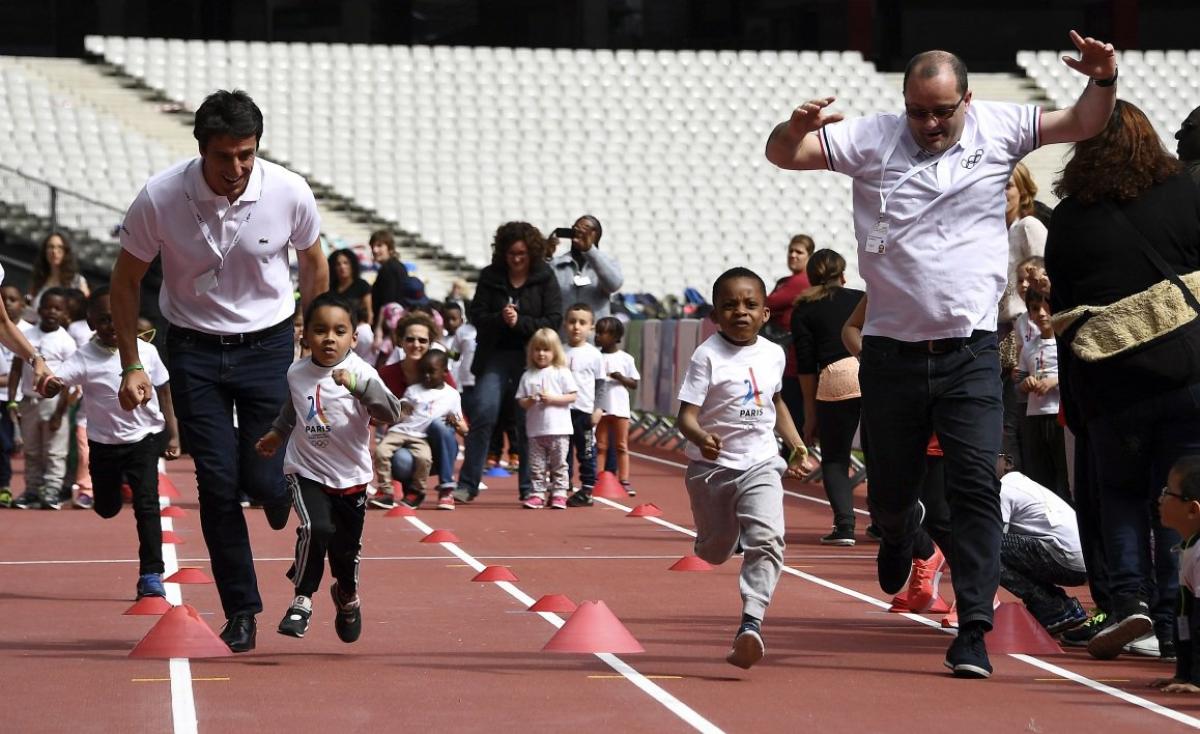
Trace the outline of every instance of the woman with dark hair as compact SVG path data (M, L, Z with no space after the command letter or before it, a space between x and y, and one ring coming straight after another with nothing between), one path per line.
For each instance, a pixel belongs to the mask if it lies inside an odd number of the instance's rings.
M77 289L83 292L85 297L90 293L86 280L79 271L77 259L67 238L59 232L52 232L43 239L38 254L33 264L29 288L27 294L31 306L25 315L26 321L37 322L36 307L44 291L56 287L70 289Z
M860 420L861 396L858 381L858 362L845 347L841 336L843 327L863 296L863 291L844 287L846 260L832 249L821 249L807 258L806 271L809 286L795 301L790 321L796 367L804 404L802 437L807 445L820 444L823 484L834 515L834 530L819 540L826 545L851 546L855 544L855 517L850 476L851 444Z
M766 304L770 311L769 328L765 335L775 341L781 341L786 355L785 369L782 384L783 398L797 426L802 425L807 417L803 395L800 387L794 350L788 347L786 337L792 322L792 308L797 298L811 285L806 270L806 266L815 249L815 241L807 234L797 234L791 238L787 251L787 264L790 274L778 280L767 298Z
M470 310L470 321L477 327L477 346L471 372L476 376L473 405L468 408L469 432L455 496L458 501L472 501L476 495L492 432L503 404L514 401L519 381L525 370L525 350L529 340L539 328L559 329L563 318L561 294L555 275L545 260L546 240L537 228L525 222L509 222L498 228L494 238L492 263L481 270ZM515 407L520 498L523 502L531 487L525 453L524 415L520 407Z
M1141 109L1119 99L1105 129L1093 139L1078 142L1054 189L1062 199L1051 220L1045 258L1050 283L1054 329L1059 335L1060 389L1068 425L1089 449L1093 481L1076 485L1081 530L1097 519L1105 569L1088 568L1088 575L1107 574L1106 600L1097 600L1106 616L1092 621L1088 651L1097 658L1115 658L1124 646L1153 630L1163 651L1171 646L1171 621L1178 590L1175 559L1170 550L1180 542L1178 534L1162 525L1156 503L1170 466L1181 456L1200 453L1200 333L1195 323L1200 306L1194 295L1200 288L1200 192L1167 150ZM1087 518L1088 507L1099 516Z
M364 308L373 316L371 286L361 276L361 267L356 253L348 247L334 251L328 258L330 290L350 302L353 308L356 304ZM372 323L369 318L367 323Z

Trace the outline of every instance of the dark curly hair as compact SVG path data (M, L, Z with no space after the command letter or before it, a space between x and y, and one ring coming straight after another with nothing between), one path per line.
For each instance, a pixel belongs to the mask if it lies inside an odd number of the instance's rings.
M498 228L495 234L492 246L492 265L507 271L506 255L513 244L519 241L523 241L528 249L528 255L532 269L536 263L544 261L547 248L546 239L537 227L526 222L515 221L505 223Z
M1083 204L1093 204L1106 198L1119 202L1131 201L1151 187L1161 183L1181 170L1180 164L1165 148L1146 115L1136 105L1118 99L1105 129L1092 138L1075 143L1071 158L1054 184L1054 193L1061 198L1073 197Z
M63 243L64 249L63 259L59 269L59 285L66 287L72 287L79 272L79 265L69 240L63 232L53 231L43 239L38 254L33 263L31 278L31 293L36 294L45 286L53 272L46 253L48 245L52 239L56 237Z

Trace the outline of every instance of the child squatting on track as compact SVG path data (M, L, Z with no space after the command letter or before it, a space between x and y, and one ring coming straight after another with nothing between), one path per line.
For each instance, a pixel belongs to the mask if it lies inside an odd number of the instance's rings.
M284 466L298 520L295 562L288 575L295 585L295 599L278 626L279 633L299 638L305 636L312 612L312 597L321 581L326 554L335 580L330 589L336 610L335 629L342 642L356 642L362 625L358 585L359 552L366 505L365 490L373 475L369 445L372 419L389 425L401 417L401 402L385 386L374 369L351 351L356 339L351 306L335 294L325 293L313 299L304 315L304 339L312 357L295 362L287 372L291 400L285 402L273 426L257 443L257 451L266 458L274 454L288 437Z
M180 456L180 441L168 383L168 373L155 347L146 341L137 341L139 362L125 369L145 371L156 390L149 401L129 411L121 409L118 395L122 374L108 288L100 287L94 291L87 304L87 322L96 334L59 367L56 379L68 387L82 387L84 412L87 418L89 451L88 468L92 479L95 513L106 519L116 517L122 506L122 483L130 485L139 546L139 577L136 594L139 599L145 596L166 596L161 575L164 570L158 486L158 457L174 460Z
M782 473L799 478L813 469L807 450L781 397L785 354L779 346L757 336L769 317L764 281L754 272L741 267L728 270L713 283L713 318L720 330L695 349L679 391L680 406L677 425L689 442L686 452L691 460L684 475L697 533L694 550L700 558L718 565L731 558L740 542L744 555L740 579L743 617L726 661L747 670L766 654L760 626L783 567L784 532ZM774 433L778 432L791 451L786 465L780 454Z

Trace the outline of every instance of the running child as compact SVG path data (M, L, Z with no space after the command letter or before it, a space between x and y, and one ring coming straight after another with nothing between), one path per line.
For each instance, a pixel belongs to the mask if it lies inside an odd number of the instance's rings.
M564 328L568 342L566 356L578 389L575 403L571 407L573 434L569 443L566 457L569 479L572 475L573 459L578 458L580 482L580 490L568 498L568 505L574 507L591 506L592 493L596 480L597 459L595 437L595 428L603 414L597 405L597 388L604 378L603 357L600 351L587 340L593 330L594 311L586 303L576 303L566 310Z
M373 475L370 449L371 419L390 424L401 417L401 402L387 389L373 368L351 351L356 339L351 306L335 294L325 293L313 299L304 315L304 340L311 356L296 362L287 370L290 394L272 428L257 443L258 454L269 458L287 441L284 466L298 520L295 563L287 575L295 584L295 598L278 626L279 633L299 638L305 636L312 612L312 597L321 582L326 555L335 581L330 588L336 611L334 627L341 641L355 642L361 633L362 622L358 583L359 552L366 505L366 488Z
M578 390L574 376L567 366L567 359L557 332L548 328L541 328L534 333L527 346L527 371L523 374L516 393L517 402L525 411L531 491L521 503L526 509L541 509L549 503L550 509L566 509L569 484L567 465L567 450L573 431L570 406L575 402Z
M150 400L131 411L121 410L118 396L122 374L108 287L103 285L92 292L86 307L88 326L96 333L58 368L57 378L62 384L82 391L82 409L87 419L88 469L92 479L93 509L102 518L109 519L118 515L122 505L122 484L130 485L139 546L139 575L136 597L166 596L161 577L164 570L158 486L158 458L173 460L180 456L179 434L172 404L168 373L155 347L142 339L137 342L139 362L127 369L143 369L156 389Z
M631 408L629 391L637 388L640 377L634 358L619 347L624 335L624 326L620 320L614 317L605 317L597 321L595 328L595 340L602 353L604 381L598 402L603 413L597 428L597 456L605 456L610 440L614 444L617 458L618 479L630 497L635 496L636 492L630 483L630 468L628 442Z
M760 627L783 567L784 533L782 474L799 477L815 468L781 396L785 354L779 346L757 335L769 318L764 281L753 271L740 267L727 270L714 282L712 317L720 331L704 341L693 353L678 394L680 402L677 425L689 443L685 451L691 460L684 474L697 534L694 546L697 556L716 565L728 560L740 544L744 553L740 578L743 615L726 662L748 670L766 654ZM779 455L776 432L791 450L787 463Z

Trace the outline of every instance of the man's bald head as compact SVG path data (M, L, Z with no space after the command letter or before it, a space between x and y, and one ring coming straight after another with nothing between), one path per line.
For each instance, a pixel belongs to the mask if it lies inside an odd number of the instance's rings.
M919 79L930 79L948 71L956 78L956 90L959 95L964 95L968 87L967 68L964 62L956 55L942 50L932 50L916 54L908 63L904 73L902 91L907 89L910 77L914 76Z

